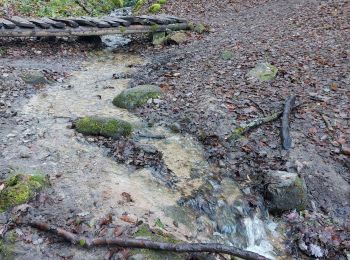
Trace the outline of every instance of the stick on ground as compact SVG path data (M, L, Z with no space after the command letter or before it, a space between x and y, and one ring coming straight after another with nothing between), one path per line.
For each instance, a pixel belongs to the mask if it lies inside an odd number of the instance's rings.
M52 233L63 238L74 245L78 244L85 247L90 248L98 246L115 246L127 248L140 248L164 251L183 252L199 252L220 253L238 257L249 260L267 260L267 258L256 253L244 250L231 246L214 243L180 243L174 244L170 243L156 242L151 240L126 238L95 238L91 239L84 237L80 237L72 233L61 228L56 227L43 222L30 222L28 225L35 228Z
M290 148L292 144L292 140L290 136L289 118L291 111L293 108L295 104L296 96L294 95L292 96L291 96L287 99L285 104L283 113L282 118L281 133L282 145L283 149L287 150L290 149Z

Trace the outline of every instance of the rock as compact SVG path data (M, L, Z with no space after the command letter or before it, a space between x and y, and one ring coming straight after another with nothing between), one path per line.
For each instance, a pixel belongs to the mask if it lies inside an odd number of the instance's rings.
M147 103L148 100L152 98L152 99L156 99L160 97L161 95L161 91L159 87L154 85L141 85L136 87L124 90L119 95L114 98L113 103L116 106L121 108L132 109L139 107Z
M18 205L25 203L29 200L34 196L36 191L48 184L48 180L46 176L39 174L28 175L20 174L15 174L4 181L5 186L0 192L0 212L3 212L12 207Z
M180 44L186 42L187 40L187 34L183 32L176 32L168 36L168 40L169 40L176 43L176 44Z
M248 74L248 78L249 77L253 79L257 79L261 81L269 81L275 78L277 74L278 70L276 67L266 62L264 63L260 63L255 66Z
M165 32L155 32L154 34L153 32L153 37L152 41L153 45L161 45L166 43L168 39Z
M21 77L25 83L30 84L36 85L39 84L49 84L50 82L51 81L47 80L43 72L35 70L31 71L28 72L24 73L23 73Z
M295 209L299 211L305 209L307 205L307 189L304 180L295 173L288 172L282 171L271 171L267 173L266 180L267 185L265 193L265 199L270 212L274 214L280 214L286 211Z
M98 136L98 135L106 137L117 138L121 136L129 136L132 132L133 128L131 124L125 121L118 119L105 118L91 117L83 117L85 118L78 119L75 123L76 131L85 135L91 135Z
M350 144L342 144L341 148L341 152L346 155L350 155Z
M201 34L206 33L204 32L208 32L208 30L204 25L200 23L201 24L196 24L193 26L193 30L198 33Z
M170 125L170 129L175 133L179 133L181 130L181 125L178 123L172 123L174 124Z

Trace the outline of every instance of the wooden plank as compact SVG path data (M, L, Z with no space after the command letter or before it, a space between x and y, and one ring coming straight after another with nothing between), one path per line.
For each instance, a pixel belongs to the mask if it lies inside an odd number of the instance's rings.
M37 26L44 29L48 29L52 26L51 25L43 21L42 19L28 18L30 22L31 22Z
M113 27L109 28L102 28L82 26L77 28L73 28L67 27L64 29L56 29L52 28L43 30L44 29L36 29L30 30L21 28L17 28L9 30L2 28L0 30L0 37L32 37L61 36L81 36L98 35L119 34L123 34L146 33L155 31L151 26L135 25L131 25L122 29ZM179 30L185 30L189 28L188 23L178 23L180 24L160 25L157 29L157 31L163 31L170 30L174 31Z
M149 16L143 15L142 16L138 16L138 18L143 19L149 22L149 23L158 24L167 24L176 23L176 21L172 19L167 18L159 16L157 17L153 16Z
M131 22L125 19L123 19L119 17L109 16L108 19L113 20L111 21L117 22L122 25L125 26L130 26L131 24Z
M101 28L108 28L112 26L107 22L103 21L102 19L98 19L94 17L82 17L85 19L89 21L94 23L96 27Z
M174 20L174 23L187 23L187 20L186 19L173 16L169 15L157 15L157 17L163 17L165 18Z
M15 24L12 22L8 20L1 18L0 17L0 22L3 26L5 29L12 29L16 28L16 24Z
M60 29L64 29L66 27L64 23L57 21L47 18L41 18L42 21L49 24L55 28Z
M52 18L52 20L59 22L61 22L65 24L70 27L75 28L79 27L79 24L76 22L70 19L64 18L66 19L60 18Z
M120 23L115 21L112 20L114 19L109 19L109 17L102 17L101 19L106 22L107 22L113 27L119 27Z
M16 16L12 16L14 17L8 18L6 19L9 20L18 26L24 28L31 28L31 29L35 28L35 25L27 20L21 17Z
M95 27L96 25L96 24L90 21L85 18L81 17L73 17L68 19L72 20L77 23L81 26L88 26Z

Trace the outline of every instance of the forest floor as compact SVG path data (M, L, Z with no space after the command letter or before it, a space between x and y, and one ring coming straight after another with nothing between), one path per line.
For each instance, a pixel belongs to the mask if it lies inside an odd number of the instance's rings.
M165 95L157 106L151 103L133 113L149 123L175 128L183 134L190 134L204 146L204 158L211 166L213 179L220 181L227 178L235 180L250 198L252 209L259 204L264 183L264 174L270 170L280 170L298 172L306 181L309 201L308 210L300 213L289 212L282 216L290 233L286 251L296 257L308 256L340 259L348 254L350 249L350 88L350 3L346 1L291 0L223 1L170 1L163 7L162 12L206 24L210 29L205 35L187 31L187 42L179 45L155 46L137 41L117 52L141 56L147 63L130 61L131 79L127 85L158 84ZM35 115L22 117L18 109L35 94L44 90L22 82L20 74L33 68L43 71L45 77L57 83L64 82L72 72L82 67L82 63L98 48L94 44L60 41L54 43L1 39L0 56L0 120L1 126L0 159L2 176L7 177L13 165L27 167L29 162L21 162L31 157L30 162L40 164L46 161L45 170L56 169L50 180L54 183L63 182L59 189L44 196L39 196L32 206L36 209L35 216L49 216L58 223L63 220L76 228L74 208L89 202L77 202L61 205L66 183L60 179L62 174L55 165L62 162L62 169L74 170L67 158L60 159L56 150L47 143L30 144L40 137L41 128L37 124ZM289 95L297 95L297 103L305 103L293 112L291 119L292 148L287 152L282 149L280 138L280 120L260 126L233 143L227 139L236 126L281 110ZM267 82L253 81L246 75L257 63L268 62L279 68L276 78ZM85 150L76 160L77 169L83 169L100 149ZM30 231L17 229L16 234L35 244L27 248L43 243L38 235L29 235ZM99 181L98 168L111 163L99 156L101 162L90 167L95 179L88 184L93 187L93 181ZM71 251L58 246L44 256L48 258L53 257L53 252L62 251L61 258L71 258ZM49 121L52 129L47 130L50 137L60 125ZM111 141L97 140L99 144L111 148ZM1 224L6 224L10 217L1 215ZM113 204L108 200L105 205L100 207L104 209ZM35 100L30 104L34 107L41 103ZM95 193L88 198L99 200ZM49 205L38 210L40 203ZM46 146L46 151L34 150ZM11 132L18 127L17 136ZM45 239L45 243L52 243L51 239ZM32 257L43 256L37 252ZM60 210L61 216L53 216ZM86 217L81 211L80 218Z

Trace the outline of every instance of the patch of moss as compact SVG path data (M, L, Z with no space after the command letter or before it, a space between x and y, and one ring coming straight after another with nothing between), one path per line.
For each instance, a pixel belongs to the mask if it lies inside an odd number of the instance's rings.
M238 140L241 136L242 138L242 136L246 129L245 127L238 127L236 128L235 128L231 134L228 139L230 141Z
M119 29L121 33L125 33L126 29L124 26L120 26L120 28Z
M167 0L158 0L158 2L161 6L162 5L167 3Z
M7 260L14 260L15 258L14 252L15 250L14 245L12 243L8 243L1 239L0 240L0 259Z
M205 25L204 25L200 23L201 24L197 24L193 25L193 30L198 33L201 34L206 33L204 32L208 32L208 30Z
M156 24L152 25L151 26L151 30L152 32L156 32L160 27L160 25Z
M118 95L114 98L113 103L116 106L121 108L132 109L139 107L145 104L149 99L154 98L159 98L161 95L161 91L159 87L152 85L141 85L136 87L124 90Z
M161 9L161 5L158 3L151 5L149 9L149 12L154 13L158 13Z
M148 225L144 224L140 225L137 231L134 235L135 238L140 238L149 239L153 241L172 243L177 243L181 242L180 240L176 239L173 235L164 233L164 232L158 229L151 230ZM181 254L170 252L155 251L144 249L134 249L130 251L130 256L137 255L142 255L144 260L145 259L155 260L164 259L186 259L185 254Z
M35 194L36 190L37 191L47 184L48 184L48 180L46 176L37 174L32 175L16 174L7 179L4 183L5 185L4 189L0 193L0 212L3 212L12 207L18 205L25 203L31 199Z
M135 6L134 4L133 13L136 14L137 14L145 3L147 1L143 0L137 0Z
M85 117L78 119L75 123L76 131L85 135L93 135L97 136L98 135L106 137L117 138L121 136L129 136L132 132L132 125L125 121L117 119L113 119L93 117Z
M233 53L230 51L226 50L221 53L221 58L224 60L231 60L233 57Z

